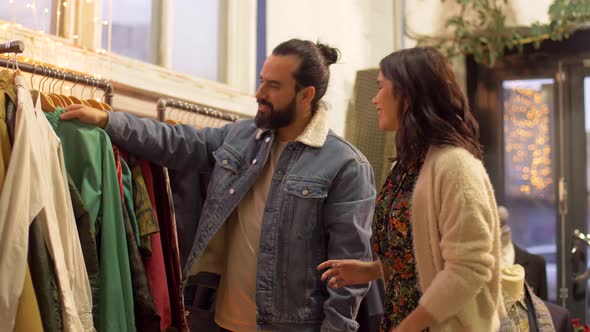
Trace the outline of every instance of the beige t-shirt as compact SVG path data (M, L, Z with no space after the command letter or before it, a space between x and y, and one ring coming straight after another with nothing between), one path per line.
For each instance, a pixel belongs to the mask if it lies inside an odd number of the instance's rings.
M238 331L243 332L256 331L256 280L257 262L262 221L267 198L273 174L280 155L287 143L276 139L273 143L268 160L253 186L239 203L237 207L227 220L227 262L226 271L221 277L218 293L215 322L220 326L231 331Z

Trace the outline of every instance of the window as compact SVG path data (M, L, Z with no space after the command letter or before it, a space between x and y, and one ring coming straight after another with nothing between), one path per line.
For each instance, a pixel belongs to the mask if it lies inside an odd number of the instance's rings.
M502 81L502 95L504 123L504 167L505 205L510 212L510 224L513 242L532 253L542 255L547 261L547 274L549 298L554 303L557 299L557 269L555 264L556 258L556 241L555 237L557 221L556 188L554 180L555 164L553 154L555 143L552 131L554 127L554 80L550 78L534 78L530 79Z
M27 1L17 0L4 0L0 2L0 19L9 22L19 24L27 28L37 31L48 33L52 31L52 25L56 16L52 0L39 0L35 1L31 0Z
M103 21L102 30L102 48L108 50L109 36L108 25L110 14L110 3L112 3L112 23L111 46L111 52L129 57L146 62L153 62L155 58L152 54L150 48L152 40L152 1L140 0L119 0L115 1L103 1L102 12Z
M255 26L256 2L237 0L177 0L173 1L153 0L0 0L0 28L10 31L12 25L5 23L14 23L18 27L58 35L74 45L101 53L109 51L114 54L166 67L178 72L209 80L223 82L241 88L243 76L247 76L249 85L254 85L255 80L244 74L250 68L250 44L256 42L255 33L251 28ZM233 42L231 50L228 43L228 35L241 43ZM229 78L230 66L233 66L231 72L233 76ZM231 14L232 20L231 27L228 23ZM229 59L233 59L232 65Z
M172 25L173 32L172 43L172 58L171 65L172 69L195 76L215 81L220 80L219 76L220 18L220 0L201 0L197 2L193 0L175 0L173 6L173 13L174 19Z

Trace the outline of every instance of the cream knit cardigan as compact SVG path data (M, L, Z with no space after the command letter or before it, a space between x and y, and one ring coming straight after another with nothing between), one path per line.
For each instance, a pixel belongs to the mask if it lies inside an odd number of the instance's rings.
M499 330L499 313L504 313L500 288L500 229L494 193L487 174L481 162L463 148L446 147L433 147L429 149L415 186L412 199L413 237L419 282L422 293L420 303L438 322L430 328L430 332L447 331L469 331L482 332Z

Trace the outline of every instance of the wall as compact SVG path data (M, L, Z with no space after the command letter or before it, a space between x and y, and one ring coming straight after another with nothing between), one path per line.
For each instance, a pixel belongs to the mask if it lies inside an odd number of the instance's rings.
M376 67L380 59L394 50L396 24L403 24L398 20L394 20L394 2L399 1L373 0L369 1L357 0L305 0L295 1L267 0L267 50L269 54L280 42L293 38L299 38L322 41L340 49L342 54L341 61L331 67L332 74L329 88L324 100L328 103L331 127L339 134L343 134L344 130L347 106L350 99L357 70ZM445 20L454 13L455 1L425 0L404 0L406 29L413 34L432 34L444 32ZM528 25L537 20L543 23L548 22L547 10L552 0L529 1L525 0L511 0L508 21L512 25ZM415 46L415 41L406 36L401 44L404 48ZM464 69L460 61L456 70L460 80L464 79Z
M320 1L314 0L285 1L280 0L267 0L267 50L269 54L277 44L292 38L308 39L314 41L321 41L341 50L341 58L339 62L331 66L330 86L324 100L328 105L330 126L338 134L343 136L347 109L349 100L353 93L354 82L357 70L376 67L380 59L391 52L394 44L393 19L393 2L385 0L324 0Z
M444 33L446 20L457 12L458 5L456 5L456 1L448 0L444 1L436 0L405 0L406 25L406 29L409 34L426 35L434 35ZM547 14L549 6L553 1L551 0L510 0L507 12L507 23L512 26L526 26L536 21L543 23L549 23L549 18ZM415 40L407 36L404 41L404 47L411 47L415 45Z
M438 35L445 34L445 22L458 11L459 6L452 0L404 0L405 14L405 35L402 42L403 47L414 47L417 41L411 37L418 37L422 35ZM511 26L527 26L536 21L543 23L549 23L548 11L549 7L553 0L538 0L534 1L520 0L510 0L506 10L507 24ZM460 58L455 58L453 64L455 73L460 84L465 92L466 80L466 72L464 59ZM497 0L496 1L503 2L503 0Z

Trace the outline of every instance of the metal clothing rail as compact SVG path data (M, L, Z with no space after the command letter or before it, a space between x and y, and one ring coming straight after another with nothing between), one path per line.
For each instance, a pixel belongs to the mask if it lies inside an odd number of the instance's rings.
M19 70L41 76L53 78L70 82L98 88L104 91L105 103L112 106L112 101L114 94L113 88L110 82L102 79L100 80L87 75L77 74L44 66L40 66L22 62L18 62L16 66ZM5 53L22 53L24 50L24 44L20 41L11 41L11 42L0 44L0 54ZM15 61L8 59L0 58L0 66L5 67L15 66Z
M238 116L231 114L227 114L221 111L195 104L185 102L172 98L162 97L159 98L157 103L158 117L159 121L165 121L165 110L169 107L186 111L214 118L234 122L240 118Z
M23 52L24 50L24 43L21 41L16 40L18 41L13 41L0 44L0 53L13 53L18 54Z

